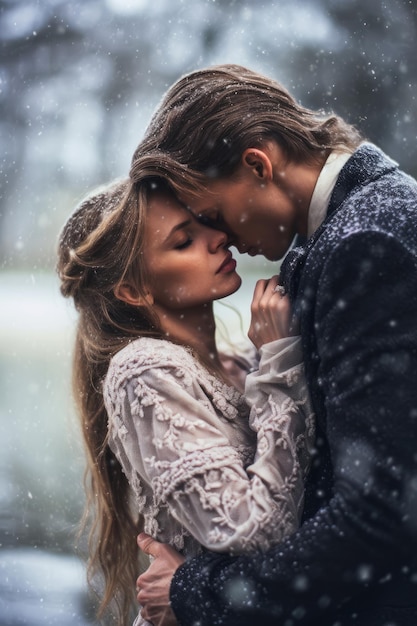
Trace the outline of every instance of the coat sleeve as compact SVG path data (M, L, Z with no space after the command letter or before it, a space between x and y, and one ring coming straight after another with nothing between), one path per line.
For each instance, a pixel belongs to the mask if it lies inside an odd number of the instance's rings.
M129 479L144 481L151 487L156 507L168 506L170 512L203 546L214 551L240 552L258 548L266 549L271 543L288 535L298 528L302 510L306 454L303 455L306 426L303 406L291 397L292 388L298 393L301 374L300 363L293 366L287 356L282 369L275 369L281 380L267 396L261 411L253 416L254 429L258 431L255 456L248 466L244 466L243 457L228 436L234 427L224 428L219 413L222 408L228 420L224 396L218 397L215 408L193 373L180 365L147 368L139 375L131 375L124 364L124 376L121 382L114 373L110 376L114 389L107 392L107 405L110 416L111 446L120 460Z
M207 554L182 565L175 574L171 588L172 606L182 626L201 625L248 626L256 621L264 626L280 623L315 626L321 623L333 623L328 616L336 615L339 607L353 600L357 606L375 593L384 594L382 584L401 572L402 581L414 574L409 562L416 554L416 519L417 503L415 438L417 419L417 275L415 259L393 236L372 232L352 236L341 241L324 263L316 299L315 317L320 384L326 405L327 432L334 468L334 494L331 500L293 535L263 554L233 557Z

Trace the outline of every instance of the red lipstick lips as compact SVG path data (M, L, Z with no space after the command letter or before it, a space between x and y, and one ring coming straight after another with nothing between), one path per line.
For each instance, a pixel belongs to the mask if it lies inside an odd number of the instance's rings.
M233 271L236 267L236 262L233 258L231 252L229 251L226 255L225 259L218 269L216 273L228 273Z

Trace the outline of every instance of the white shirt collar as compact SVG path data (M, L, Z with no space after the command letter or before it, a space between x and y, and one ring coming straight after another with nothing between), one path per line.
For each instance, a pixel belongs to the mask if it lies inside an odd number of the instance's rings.
M310 203L308 214L308 237L310 237L325 219L330 198L340 172L347 161L351 156L351 153L332 151L326 161L321 171L316 183Z

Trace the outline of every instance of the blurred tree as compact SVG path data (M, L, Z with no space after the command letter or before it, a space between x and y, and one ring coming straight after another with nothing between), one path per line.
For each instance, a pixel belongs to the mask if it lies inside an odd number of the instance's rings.
M301 99L314 108L332 109L359 127L366 137L378 144L391 156L399 161L404 170L417 176L417 106L416 97L417 67L415 62L417 33L417 6L414 0L393 0L389 2L354 0L323 0L322 4L335 26L336 37L330 46L319 49L309 45L299 49L293 59L293 75L302 77L296 87Z
M58 107L49 102L49 107L45 107L41 99L36 100L36 96L46 89L47 85L61 75L69 54L78 49L82 38L80 30L67 24L60 14L60 6L65 3L32 3L27 0L0 0L0 25L1 51L0 72L1 80L0 109L0 170L2 181L0 196L0 231L2 238L3 250L5 245L4 239L7 234L5 222L7 217L9 221L29 219L29 215L22 212L22 207L9 202L18 188L31 199L25 204L29 214L34 199L33 186L27 186L27 174L25 167L28 151L37 149L37 137L41 136L44 127L52 127L60 123Z

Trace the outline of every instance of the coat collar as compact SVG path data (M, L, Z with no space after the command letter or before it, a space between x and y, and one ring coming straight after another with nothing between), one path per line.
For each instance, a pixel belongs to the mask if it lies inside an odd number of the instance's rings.
M298 288L299 282L308 254L327 227L331 218L341 207L344 201L353 191L369 182L378 178L382 175L397 168L398 164L385 155L381 150L371 143L363 143L352 155L342 169L337 180L331 196L327 212L326 218L309 239L303 241L301 237L297 236L293 247L286 255L281 265L280 272L281 281L290 297L291 301L294 301Z

